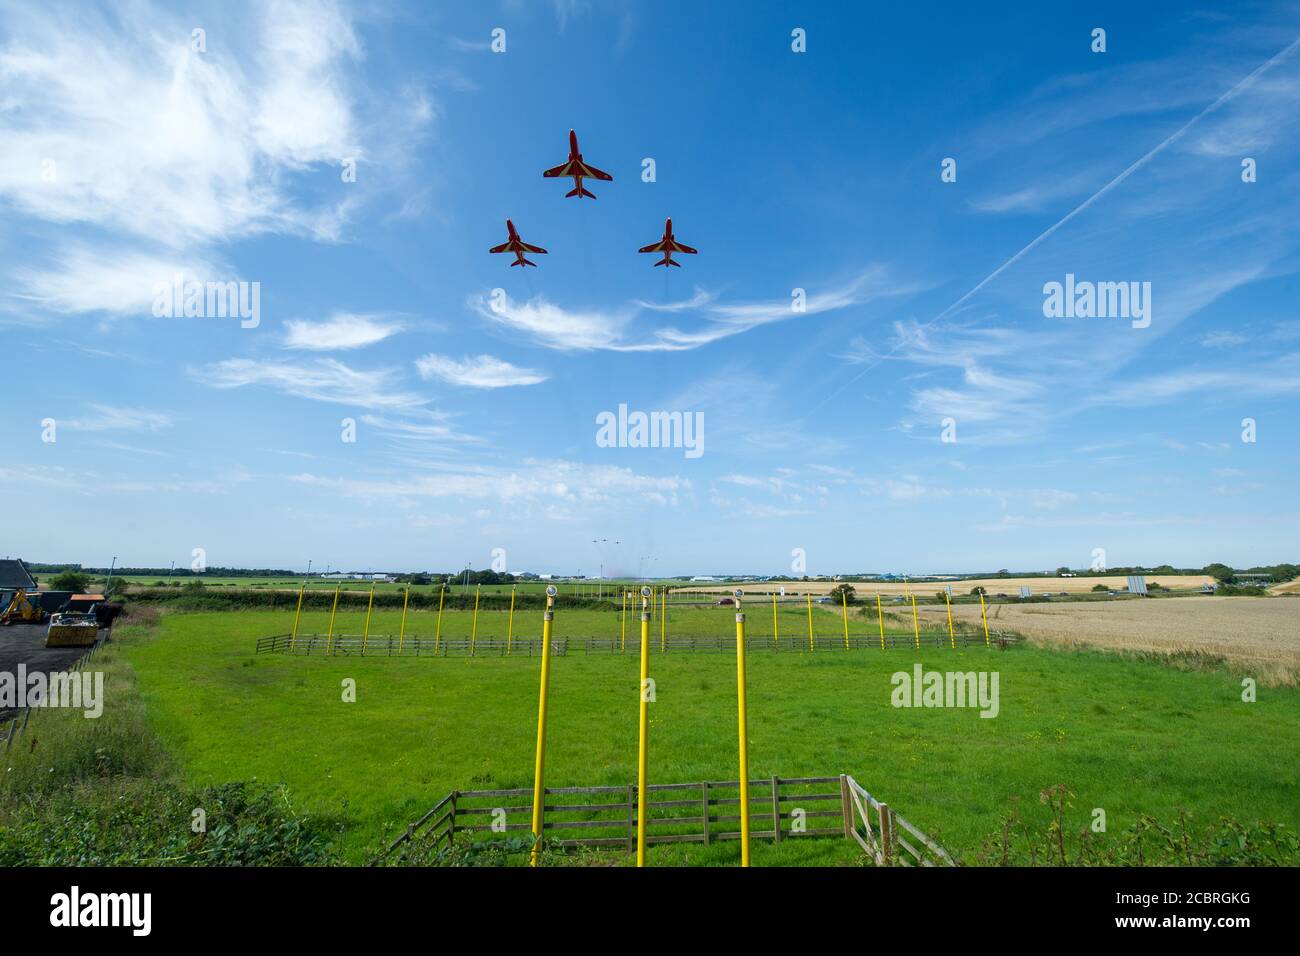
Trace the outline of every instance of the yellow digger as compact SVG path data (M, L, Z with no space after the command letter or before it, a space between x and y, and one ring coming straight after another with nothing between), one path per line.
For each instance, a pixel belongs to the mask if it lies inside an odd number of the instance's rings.
M0 624L8 625L14 623L42 623L47 615L39 603L34 603L29 599L26 589L21 588L16 590L11 598L0 612Z

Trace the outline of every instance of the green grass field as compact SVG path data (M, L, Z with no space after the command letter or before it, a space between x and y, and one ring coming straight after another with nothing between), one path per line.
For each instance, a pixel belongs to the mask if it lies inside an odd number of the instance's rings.
M1262 689L1258 703L1242 703L1240 681L1224 671L1182 670L1118 656L1031 648L926 649L804 653L756 651L749 655L750 757L753 777L850 774L959 856L971 854L1014 806L1028 819L1046 821L1039 791L1062 783L1076 794L1068 825L1084 829L1095 806L1106 810L1112 832L1130 824L1142 812L1169 820L1182 807L1206 824L1223 814L1300 826L1300 691ZM535 658L335 658L253 655L256 637L290 630L293 612L242 611L208 614L165 614L156 637L134 639L122 648L136 672L149 720L195 786L249 778L286 785L300 809L343 815L349 825L343 843L350 858L361 862L386 834L402 828L450 790L531 786L539 660ZM579 650L554 660L547 785L628 784L636 779L637 655L585 654ZM651 656L658 700L651 707L650 771L653 782L735 779L735 655L697 652ZM983 720L974 710L893 708L890 675L918 663L937 670L996 670L1000 675L1000 714ZM776 845L755 841L755 864L851 862L859 857L850 841L830 839ZM556 636L609 636L618 630L617 613L574 610L557 614ZM732 863L737 845L651 847L650 862ZM731 634L732 615L718 608L675 611L676 633ZM814 614L819 642L843 634L838 616L823 610ZM399 612L375 612L371 633L397 633ZM505 634L505 612L480 614L480 634ZM469 634L470 613L454 611L444 618L444 633ZM361 633L365 612L347 612L335 623L338 631ZM516 634L535 635L540 627L536 610L516 622ZM432 634L431 613L413 614L407 631ZM325 631L327 615L304 614L303 630ZM753 608L750 626L770 634L770 615ZM806 617L789 608L780 629L806 627ZM341 682L356 680L357 702L342 703ZM854 621L854 634L875 622Z

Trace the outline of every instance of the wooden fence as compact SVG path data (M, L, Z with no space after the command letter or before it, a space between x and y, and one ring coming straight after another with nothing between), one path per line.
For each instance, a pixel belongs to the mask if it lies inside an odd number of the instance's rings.
M542 650L540 637L482 637L475 639L459 637L432 638L425 636L363 635L280 634L257 639L255 652L312 655L444 657L485 656L536 656ZM982 634L947 633L922 633L918 640L913 633L861 634L848 636L816 635L811 644L806 636L746 636L746 649L784 652L866 650L925 647L982 646L986 641ZM677 635L650 639L652 653L709 651L734 654L735 636L722 634L711 636ZM552 653L565 656L571 643L582 648L585 653L639 653L640 637L636 636L553 638ZM1016 638L1002 632L990 632L990 642L1004 646Z
M750 781L750 839L784 840L835 837L856 840L878 865L955 865L946 852L886 805L879 803L849 776L773 778ZM418 850L433 851L453 846L458 838L498 846L511 835L531 835L532 788L451 792L411 824L372 862L374 866ZM608 847L635 851L638 804L636 785L546 788L545 793L543 833L545 845L560 847ZM677 843L709 843L740 838L739 781L706 782L648 785L646 845ZM896 836L901 830L913 836L922 849ZM874 821L865 808L876 810Z
M497 637L466 638L381 635L361 635L281 634L258 639L255 653L274 653L308 655L446 657L519 655L536 656L543 647L540 638L516 637L510 640ZM552 654L565 657L568 647L568 639L552 639Z

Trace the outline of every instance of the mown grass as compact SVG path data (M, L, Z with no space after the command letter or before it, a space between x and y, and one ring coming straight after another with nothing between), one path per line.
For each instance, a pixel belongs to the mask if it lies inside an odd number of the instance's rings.
M1170 821L1185 807L1209 822L1221 814L1300 827L1300 692L1286 687L1262 692L1257 703L1242 703L1240 682L1223 670L1182 671L1096 652L928 648L885 651L753 652L749 658L750 761L753 777L850 774L959 856L972 857L1013 807L1033 826L1051 823L1038 793L1060 783L1075 795L1070 827L1087 827L1093 807L1105 808L1112 831L1132 825L1144 814ZM351 861L364 861L385 835L403 827L452 789L531 786L539 660L535 658L332 658L253 655L256 637L290 630L293 612L245 611L208 614L164 613L159 638L126 643L150 723L194 787L247 779L286 785L296 808L342 820L341 850ZM637 656L574 651L554 660L547 774L548 785L624 785L636 779ZM656 654L651 655L658 700L651 706L651 777L656 783L730 779L736 775L735 655L707 652ZM1000 714L981 720L974 710L893 708L890 676L917 663L934 670L996 670L1000 675ZM754 843L755 864L831 863L857 860L852 842L830 839L794 844ZM733 863L738 855L735 843L707 847L652 847L651 863ZM619 623L608 611L557 612L556 636L610 636ZM731 633L732 615L725 609L682 610L674 617L676 633ZM838 617L814 614L819 644L843 635ZM479 634L505 635L506 613L480 613ZM400 613L375 611L371 633L397 633ZM469 634L470 614L457 611L444 616L443 633ZM346 612L335 623L336 631L361 634L365 612ZM408 633L433 634L432 613L408 618ZM304 613L303 631L325 632L326 615ZM783 611L781 633L797 632L805 616ZM753 608L750 626L770 632L770 613ZM539 623L517 617L515 634L536 635ZM357 702L343 703L342 684L356 681Z

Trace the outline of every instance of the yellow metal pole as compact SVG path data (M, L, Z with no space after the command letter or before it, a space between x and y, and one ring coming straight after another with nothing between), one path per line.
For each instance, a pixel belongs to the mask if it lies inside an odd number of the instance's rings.
M290 645L291 652L296 644L296 636L298 632L300 618L304 595L305 585L300 588L299 600L298 599Z
M649 656L648 646L650 621L650 612L648 602L651 592L650 588L642 587L640 666L639 711L638 797L637 816L637 867L645 867L646 831L648 812L648 718Z
M332 644L333 632L341 585L336 585L336 592L334 598L330 619L327 637L327 654L332 652Z
M883 615L881 607L881 597L878 592L877 599L878 618L879 626L881 647L882 651L885 650L885 638L883 624Z
M510 656L512 648L513 622L514 609L515 605L515 586L512 586L508 628L507 656Z
M741 867L750 867L750 817L747 724L745 617L741 607L742 591L738 588L735 592L736 608L736 642L737 664L738 720L739 771L741 840Z
M813 625L811 605L811 592L807 592L807 614L809 634L809 651L814 651L814 644Z
M917 621L917 616L915 595L911 594L912 613L914 624L915 646L918 650L920 646L919 637L919 627Z
M440 638L442 617L446 588L445 582L440 589L440 599L437 622L434 652L436 657L439 648Z
M540 682L533 798L532 827L534 843L530 857L530 866L537 867L543 828L544 800L544 760L550 668L550 654L553 625L555 586L547 586L547 602L544 617L541 655L542 659Z
M950 647L955 650L955 636L953 628L951 609L951 601L947 591L945 589L945 599L947 610L948 625L950 634Z
M373 607L374 587L373 583L370 592L367 612L363 634L363 641L362 654L363 656L368 645L368 635Z
M478 614L481 585L476 585L476 597L473 618L470 651L470 656L474 656L476 648L477 618Z
M410 587L405 588L405 594L401 622L399 632L399 657L404 645L404 634L407 615L407 610L409 602Z
M625 589L622 593L621 622L620 652L625 652L626 632L626 623L628 598L628 594Z
M983 590L980 591L981 610L986 644L986 649L989 645L989 637L988 630L986 609Z
M847 591L842 589L842 606L844 630L844 642L845 650L849 650L849 637L847 615Z

